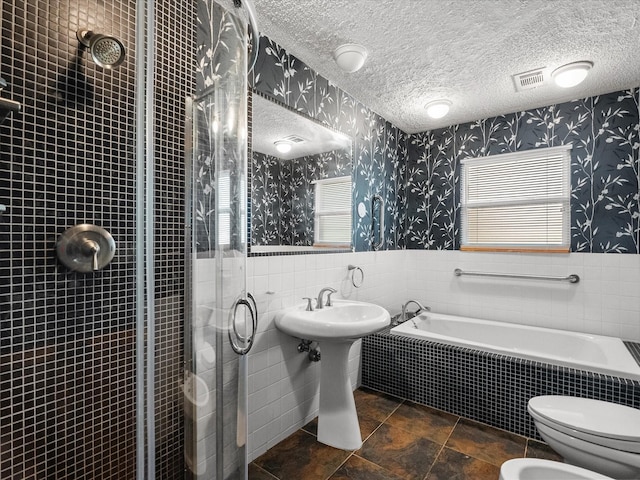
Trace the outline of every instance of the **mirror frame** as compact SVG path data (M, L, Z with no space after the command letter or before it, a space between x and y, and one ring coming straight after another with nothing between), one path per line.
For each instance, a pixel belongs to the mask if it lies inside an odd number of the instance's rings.
M249 180L247 195L248 214L247 217L247 256L295 255L354 252L355 246L353 235L354 231L353 225L355 212L354 191L352 185L351 200L352 221L351 228L351 236L349 248L334 247L309 247L295 251L277 250L274 244L274 251L264 252L253 252L252 238L251 234L252 216L252 188L254 179L252 174L253 168L253 114L253 95L257 95L301 117L327 129L340 134L351 140L351 173L352 183L354 179L355 138L351 135L336 128L330 125L325 124L301 111L295 109L285 104L278 99L255 89L256 88L249 88L250 100L249 104L248 167Z

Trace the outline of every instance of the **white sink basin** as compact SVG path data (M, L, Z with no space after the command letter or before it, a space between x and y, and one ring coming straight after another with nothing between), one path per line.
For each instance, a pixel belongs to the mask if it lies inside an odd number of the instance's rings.
M274 319L278 329L292 336L299 338L318 341L339 341L359 338L382 329L390 324L390 316L387 310L377 305L364 302L334 300L332 306L312 311L306 311L306 303L295 306L285 310Z
M370 303L341 300L335 300L332 306L312 311L306 311L307 302L285 310L276 316L275 321L278 329L294 337L319 342L322 356L321 363L320 390L317 440L333 447L353 451L363 446L348 368L350 346L359 338L377 331L390 324L390 315L386 309Z

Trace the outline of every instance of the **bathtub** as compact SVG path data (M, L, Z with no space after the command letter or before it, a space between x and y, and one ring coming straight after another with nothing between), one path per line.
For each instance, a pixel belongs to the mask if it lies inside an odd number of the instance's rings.
M640 381L640 367L628 350L622 340L612 337L521 325L427 312L419 315L391 329L391 334L484 351L550 364Z

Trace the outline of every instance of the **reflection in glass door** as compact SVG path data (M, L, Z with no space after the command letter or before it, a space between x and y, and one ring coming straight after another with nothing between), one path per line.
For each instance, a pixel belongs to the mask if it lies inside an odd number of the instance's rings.
M251 347L256 325L255 305L246 291L246 261L247 83L246 22L212 2L199 4L198 21L198 64L197 95L186 103L190 117L187 123L187 179L190 186L187 192L187 227L188 231L185 356L185 457L190 477L201 479L243 479L247 477L247 393L246 354Z

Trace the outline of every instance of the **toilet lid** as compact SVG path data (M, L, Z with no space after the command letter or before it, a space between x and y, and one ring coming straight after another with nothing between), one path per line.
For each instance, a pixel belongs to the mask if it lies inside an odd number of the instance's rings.
M530 411L551 422L579 431L606 438L636 442L640 442L640 410L622 405L597 400L566 396L550 396L533 397L529 402Z
M534 478L546 480L551 479L596 480L613 480L611 477L602 475L598 473L575 466L564 463L542 459L528 458L518 458L508 460L501 465L500 472L500 480L507 480L530 479Z

